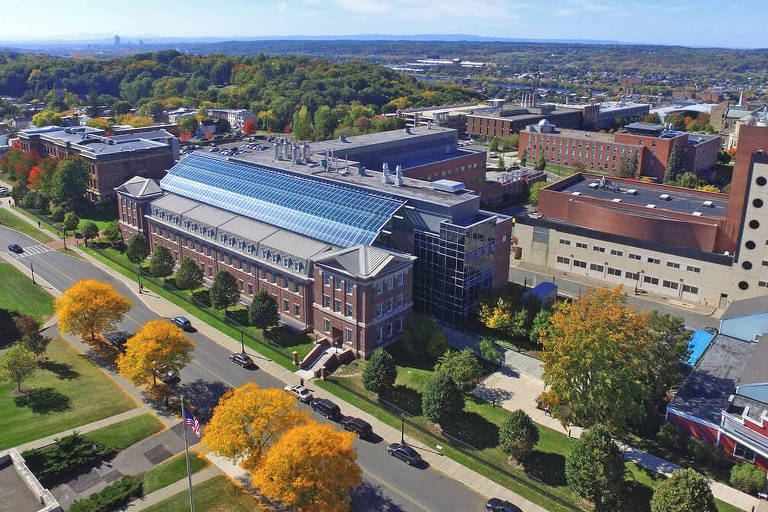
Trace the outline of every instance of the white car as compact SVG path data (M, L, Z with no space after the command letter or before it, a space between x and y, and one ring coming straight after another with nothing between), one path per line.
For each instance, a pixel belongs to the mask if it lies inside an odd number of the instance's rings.
M294 395L296 398L305 403L309 403L313 398L313 396L311 392L303 386L299 385L292 386L285 386L284 390Z

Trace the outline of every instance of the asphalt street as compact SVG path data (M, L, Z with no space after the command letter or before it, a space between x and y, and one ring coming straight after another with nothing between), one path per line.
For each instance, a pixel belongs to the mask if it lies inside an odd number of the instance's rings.
M353 492L353 511L414 512L431 511L480 511L484 509L485 498L461 483L432 468L411 467L387 455L385 448L388 441L398 441L378 439L373 442L356 439L358 462L364 473L363 482ZM80 279L95 279L110 283L122 294L130 298L135 303L118 329L132 334L147 321L160 318L136 296L136 289L129 289L119 280L86 261L49 249L30 237L0 226L0 250L29 268L33 264L35 274L41 276L56 289L63 291ZM263 387L283 388L286 384L260 369L246 370L229 362L230 353L211 339L198 332L191 332L187 335L196 345L193 355L193 361L182 370L179 387L186 397L201 408L212 407L228 387L237 387L252 381ZM6 250L9 243L16 243L26 250L22 255L16 255ZM313 417L319 421L328 421L312 412ZM257 364L261 355L251 354Z

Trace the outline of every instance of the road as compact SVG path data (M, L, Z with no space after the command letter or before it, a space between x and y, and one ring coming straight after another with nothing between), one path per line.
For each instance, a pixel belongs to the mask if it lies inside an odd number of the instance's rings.
M387 455L385 449L387 441L398 441L378 439L375 443L356 439L355 443L358 455L358 462L364 473L363 482L353 492L353 511L421 512L428 511L479 511L484 509L485 498L461 483L432 468L411 467ZM30 237L0 226L0 249L27 267L34 265L35 274L41 276L56 289L63 291L80 279L95 279L110 283L122 294L130 298L135 303L118 328L131 334L146 322L160 317L147 308L135 293L136 289L129 289L119 280L87 261L49 249ZM263 387L284 387L285 383L261 370L245 370L229 362L229 352L212 340L198 332L192 332L187 335L196 345L193 354L193 361L182 370L180 388L189 399L201 409L213 406L228 387L237 387L252 381ZM7 251L8 243L16 243L26 249L23 255L15 255ZM328 421L312 412L313 417L318 421ZM260 356L256 353L253 358L257 364Z
M667 313L675 316L682 317L688 327L699 329L709 327L719 328L719 322L717 318L697 312L675 307L633 295L630 288L627 299L628 303L633 304L640 310L656 310L663 314ZM531 282L537 284L545 281L552 281L552 276L538 273L530 270L510 267L509 278L512 282L522 283L527 282L530 286ZM580 296L586 292L588 286L582 283L571 281L561 278L556 278L555 282L558 286L560 294L575 297Z

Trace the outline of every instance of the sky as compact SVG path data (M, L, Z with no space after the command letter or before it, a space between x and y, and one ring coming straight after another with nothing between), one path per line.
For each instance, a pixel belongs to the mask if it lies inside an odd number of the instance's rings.
M0 40L81 39L119 35L124 39L155 36L190 40L203 37L228 38L258 38L262 36L384 34L467 34L495 37L550 39L608 40L657 44L768 48L768 31L765 24L768 17L768 0L387 0L65 0L0 0L4 11L0 19Z

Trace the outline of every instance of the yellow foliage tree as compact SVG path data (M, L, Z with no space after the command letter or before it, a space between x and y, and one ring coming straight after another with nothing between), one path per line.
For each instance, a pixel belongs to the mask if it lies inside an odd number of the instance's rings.
M708 192L721 193L720 189L712 185L708 184L696 188L696 190L698 190Z
M158 374L171 371L178 373L191 359L191 354L194 344L184 334L179 327L165 320L155 320L147 323L132 337L128 339L125 345L125 353L118 355L117 364L119 373L136 384L148 383L151 379L154 387Z
M490 304L486 303L481 306L479 313L479 317L482 323L487 327L493 329L506 330L513 321L513 317L514 313L509 303L500 297L495 304Z
M254 469L261 459L266 445L273 442L284 432L293 427L307 423L309 419L308 412L297 409L295 399L283 390L277 389L262 389L254 383L248 383L237 389L228 391L220 400L214 411L212 418L206 427L202 442L208 451L230 459L243 459L241 465L248 469Z
M350 491L359 484L362 472L356 461L356 452L353 445L354 434L338 431L328 425L312 422L289 430L268 451L263 461L252 475L254 487L259 488L259 493L273 500L278 500L302 512L345 512L350 510Z
M89 335L91 341L96 341L98 333L111 329L121 320L133 304L130 300L120 295L110 284L92 280L80 280L61 295L55 302L55 310L58 317L59 328L62 332L76 334L82 337Z

